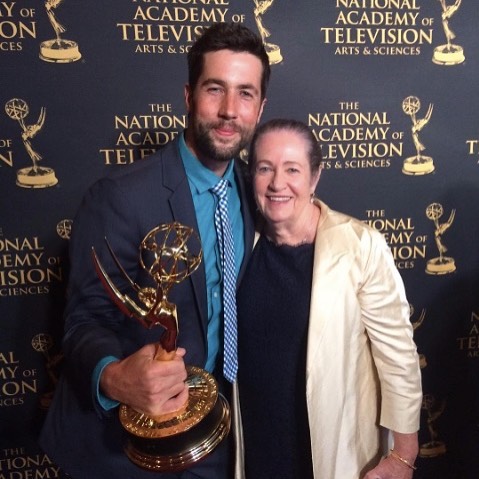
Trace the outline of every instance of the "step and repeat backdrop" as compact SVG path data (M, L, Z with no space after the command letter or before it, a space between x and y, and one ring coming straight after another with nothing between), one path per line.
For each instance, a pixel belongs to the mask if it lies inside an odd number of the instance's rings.
M183 89L187 76L186 51L211 22L242 22L262 36L272 64L272 76L264 118L291 117L307 123L322 146L324 170L320 184L321 198L333 208L356 216L385 234L406 287L414 332L420 355L424 397L422 406L418 468L414 477L428 479L479 478L479 7L471 0L105 0L21 0L0 2L0 479L65 477L61 470L39 449L36 440L62 367L62 315L69 267L68 246L73 219L85 189L102 175L136 161L148 161L148 155L175 137L186 125Z

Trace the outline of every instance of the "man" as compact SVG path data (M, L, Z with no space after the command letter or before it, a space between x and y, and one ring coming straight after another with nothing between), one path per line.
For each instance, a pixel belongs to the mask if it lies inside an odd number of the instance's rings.
M213 220L216 200L211 190L221 177L228 180L229 209L235 244L236 273L239 281L253 242L253 216L238 165L233 160L248 143L262 114L270 71L268 58L260 38L245 27L237 24L214 24L198 39L188 54L189 78L185 93L189 124L183 135L149 158L131 165L93 185L86 195L74 223L71 245L71 269L63 346L66 359L65 372L57 387L56 394L43 428L40 443L52 460L74 479L151 478L152 474L129 461L123 451L124 433L118 419L118 403L124 403L138 411L155 416L177 410L187 399L185 363L199 366L213 373L227 396L231 385L222 379L222 283L217 240ZM141 287L148 277L138 263L138 248L145 235L157 225L174 221L190 226L200 234L204 256L200 268L188 278L171 289L168 299L177 305L179 326L178 351L171 361L154 360L155 346L160 335L158 328L146 329L133 319L126 317L115 307L102 286L90 259L92 246L115 285L125 294L130 293L127 282L114 263L106 247L105 237L126 272ZM230 441L224 441L210 455L185 472L153 474L161 479L180 478L226 479L231 476Z

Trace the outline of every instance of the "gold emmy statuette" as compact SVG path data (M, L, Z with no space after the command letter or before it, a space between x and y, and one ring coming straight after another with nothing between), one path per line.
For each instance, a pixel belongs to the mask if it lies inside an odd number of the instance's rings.
M22 138L24 146L33 163L33 167L23 168L17 171L17 179L16 184L21 187L30 188L42 188L54 186L59 182L52 168L38 166L38 162L42 159L41 155L34 150L30 142L43 127L46 112L43 106L36 124L26 125L24 121L29 112L29 108L25 100L14 98L6 102L5 107L6 114L12 119L18 121L22 129Z
M211 374L198 367L187 366L187 381L190 397L180 410L157 417L149 417L124 404L120 406L119 416L122 426L127 431L128 441L125 451L131 461L144 469L152 471L179 471L189 467L209 454L229 434L231 419L229 404L219 392L217 383ZM107 241L107 246L119 270L136 293L142 306L117 289L101 264L93 248L92 255L98 276L114 302L123 313L138 320L148 329L161 325L164 330L159 339L155 360L170 360L175 356L178 325L176 305L168 301L167 294L172 286L181 282L194 272L200 264L202 257L200 240L192 228L174 222L157 226L146 235L140 245L140 265L153 280L155 287L141 287L132 281L120 264Z
M427 412L427 422L431 440L428 442L420 445L419 452L419 457L428 458L436 457L445 453L446 449L445 443L439 440L438 439L438 432L434 425L434 424L439 417L445 410L445 401L443 401L439 408L434 410L435 398L429 394L425 394L423 398L422 406Z
M42 42L40 46L40 51L39 58L47 62L60 63L69 63L79 60L81 57L77 43L71 40L62 39L60 35L66 31L64 26L60 24L55 15L55 10L63 0L45 0L45 6L48 18L56 34L56 38Z
M61 354L57 354L53 356L49 355L49 351L54 345L53 339L49 334L43 333L39 333L32 338L31 345L34 350L43 354L46 360L46 370L53 387L48 391L43 394L40 398L40 405L41 409L47 410L49 407L53 398L54 388L58 381L58 374L55 372L55 368L59 365L63 358Z
M258 30L263 41L264 46L268 56L270 64L276 64L281 62L283 58L281 54L280 47L272 43L266 42L266 38L270 37L270 32L266 29L264 25L261 17L270 7L273 4L274 0L254 0L255 7L254 11L254 15Z
M449 21L459 8L461 4L462 0L455 0L454 4L450 5L446 5L446 0L438 0L441 4L442 10L442 14L441 16L443 29L446 37L447 43L439 46L434 49L433 57L432 60L435 64L449 66L463 63L465 60L463 49L461 46L451 43L456 36L449 26Z
M417 119L416 116L421 107L420 100L414 96L409 96L403 100L402 107L404 112L411 117L412 125L411 129L413 141L416 148L416 155L406 158L403 163L402 173L409 175L425 175L433 172L435 168L432 157L423 155L422 153L425 149L419 138L419 133L429 121L431 117L434 105L430 104L425 117L421 119Z
M430 220L434 221L435 227L435 240L439 253L439 257L434 258L427 261L426 273L433 275L441 275L454 272L456 269L454 258L449 257L443 255L447 251L447 247L442 242L442 236L447 229L452 225L455 215L455 209L453 209L447 222L440 224L439 220L442 216L444 211L442 205L438 203L431 203L426 209L426 215Z

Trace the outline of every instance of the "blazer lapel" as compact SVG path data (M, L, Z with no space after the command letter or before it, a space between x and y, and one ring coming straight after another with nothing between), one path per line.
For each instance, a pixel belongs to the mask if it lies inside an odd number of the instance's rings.
M240 193L241 205L244 227L244 258L239 272L237 284L239 284L244 273L253 248L254 232L254 209L255 211L254 199L251 187L245 180L245 171L246 165L240 160L235 160L235 175Z
M329 216L329 208L324 203L319 202L321 209L321 217L316 236L314 258L308 337L307 358L307 367L308 373L315 374L319 364L323 363L317 356L328 349L328 345L321 346L324 339L325 320L335 315L341 317L343 305L337 298L338 292L342 290L344 277L340 271L347 269L351 258L345 254L342 244L344 233L342 225L332 222Z
M163 171L163 186L171 191L169 202L173 219L180 223L193 228L195 232L199 235L199 231L194 206L188 181L184 167L178 151L177 143L174 142L165 148L164 159L162 163ZM203 326L203 331L206 332L207 324L207 301L206 284L204 262L202 261L198 269L191 275L189 279L192 283L196 302Z

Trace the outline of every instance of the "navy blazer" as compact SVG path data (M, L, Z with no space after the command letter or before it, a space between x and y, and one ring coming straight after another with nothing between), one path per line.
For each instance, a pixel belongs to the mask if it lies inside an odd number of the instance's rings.
M152 473L136 466L127 459L123 451L125 435L119 422L117 408L107 413L97 406L91 383L93 371L99 360L107 356L125 357L146 344L158 341L161 332L158 328L146 329L137 321L122 314L109 298L94 269L91 254L93 247L106 270L119 290L136 300L135 294L116 267L106 246L105 237L129 276L141 286L147 286L149 277L139 265L139 245L146 234L158 224L175 221L198 229L190 188L176 142L172 142L151 156L120 169L95 183L88 191L74 220L70 248L71 269L65 318L65 334L63 342L65 366L40 435L40 445L56 464L75 479L103 479L109 477L140 479L152 478ZM207 357L207 304L204 266L202 262L200 266L189 278L173 286L168 296L169 300L177 305L179 325L178 346L186 348L185 363L203 367ZM242 207L245 229L245 257L240 272L239 283L252 248L254 235L253 212L253 199L244 182L240 161L235 162L235 171L242 199ZM195 476L190 476L188 472L182 475L154 474L155 477L202 477L210 479L225 479L224 469L216 465L217 457L225 454L225 443L194 468Z

